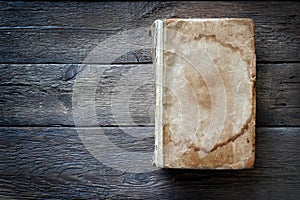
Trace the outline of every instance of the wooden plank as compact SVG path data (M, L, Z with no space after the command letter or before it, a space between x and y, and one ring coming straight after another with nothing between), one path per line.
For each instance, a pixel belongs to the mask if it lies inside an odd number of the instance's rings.
M108 30L110 31L122 29L128 20L132 9L129 2L86 2L22 2L0 1L0 8L1 13L0 24L1 29L12 28L20 30L25 29L53 29L61 28L84 29Z
M118 36L116 31L97 31L81 30L77 31L72 29L39 30L33 30L16 31L10 30L0 31L0 39L2 43L0 47L0 63L82 63L94 63L98 64L113 63L136 63L151 62L150 36L146 30L142 36L134 35L123 38ZM107 50L113 54L106 53L104 57L100 57L104 54L99 53L97 59L89 59L92 52L98 52L97 49L102 47L102 42L106 41L110 41L113 36L118 37L117 41L123 44L122 48L124 53L120 56L114 55L113 51L118 53L120 44L113 42L111 43L113 46ZM142 45L142 48L134 51L131 48L123 45L129 42L131 38L135 38L134 43L140 43L138 38L147 39L146 45ZM113 58L109 62L104 59L109 56Z
M73 114L85 106L95 104L96 109L97 121L91 119L94 117L88 112L86 116L77 116L81 126L109 126L113 125L130 126L154 126L154 81L153 68L152 64L142 65L104 65L40 64L29 65L27 64L2 64L0 67L1 72L0 77L1 82L0 87L0 110L1 114L0 121L0 126L74 126L74 121ZM300 119L299 115L300 111L299 92L300 84L299 64L258 64L257 69L257 126L298 126L300 123ZM81 97L81 103L86 103L77 109L72 107L72 95ZM74 87L89 91L96 89L95 95L86 93L75 95L74 91ZM82 74L90 68L97 71L91 75L80 76L76 73ZM92 75L99 77L98 83L91 81Z
M160 170L142 173L123 172L104 164L93 157L86 149L80 140L78 134L74 128L9 128L1 127L0 132L0 196L14 198L95 198L106 199L121 198L180 199L184 198L233 199L244 197L248 199L297 199L300 194L299 190L300 184L300 162L299 158L300 150L300 139L299 134L300 128L257 128L256 145L256 162L253 170L222 171L196 170ZM152 152L153 137L147 142L142 139L134 140L130 139L125 142L126 134L118 128L102 128L115 145L122 145L126 151L133 151ZM154 128L148 127L131 128L127 126L125 132L138 128L140 132L154 132ZM124 154L118 156L121 167L123 164ZM135 160L144 159L141 154ZM94 128L93 131L99 131L99 128Z
M300 77L299 64L282 64L275 65L269 64L271 65L257 65L257 80L256 84L257 102L257 125L266 125L270 126L275 125L298 126L300 123ZM285 112L284 116L281 115Z
M159 18L182 17L196 17L200 18L223 17L246 17L254 19L256 29L257 61L262 62L300 62L299 50L300 42L298 38L300 29L299 20L300 7L298 2L274 2L270 3L264 2L190 2L144 3L115 2L103 3L93 2L89 3L75 2L1 2L0 35L1 44L0 49L0 63L82 63L89 53L96 46L113 35L117 35L126 30L142 27L150 27L154 20ZM151 62L150 43L135 52L130 52L131 48L127 49L129 55L125 54L118 62L124 63L141 62ZM150 36L146 32L143 37L150 42ZM131 38L140 38L132 33ZM117 49L117 45L111 49Z
M140 21L133 21L142 18L142 22L148 22L152 23L154 19L160 16L164 18L178 17L189 18L198 18L233 17L247 17L251 16L259 23L263 23L273 25L280 24L288 27L288 23L292 23L296 24L298 17L299 3L295 2L254 2L250 1L234 2L212 2L208 1L196 2L187 1L165 2L158 1L146 2L27 2L1 1L0 4L1 17L0 22L0 27L5 28L36 28L47 26L50 28L79 28L105 30L114 30L113 27L120 29L124 27L129 28L141 26ZM131 21L131 24L123 24L129 21Z

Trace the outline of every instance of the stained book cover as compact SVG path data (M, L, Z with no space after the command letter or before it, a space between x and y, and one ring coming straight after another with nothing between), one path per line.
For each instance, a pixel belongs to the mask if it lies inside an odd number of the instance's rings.
M251 19L224 19L175 19L155 20L151 31L153 39L153 61L155 69L155 149L153 162L155 166L165 168L221 169L235 169L252 168L254 164L255 152L255 93L256 65L254 23Z

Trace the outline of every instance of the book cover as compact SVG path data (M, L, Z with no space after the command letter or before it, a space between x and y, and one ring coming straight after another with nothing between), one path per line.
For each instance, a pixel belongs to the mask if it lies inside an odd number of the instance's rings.
M153 164L162 168L224 169L235 169L252 168L254 164L255 152L255 93L256 65L254 23L252 19L223 18L225 19L172 19L156 20L152 26L153 48L153 61L155 68L155 148Z

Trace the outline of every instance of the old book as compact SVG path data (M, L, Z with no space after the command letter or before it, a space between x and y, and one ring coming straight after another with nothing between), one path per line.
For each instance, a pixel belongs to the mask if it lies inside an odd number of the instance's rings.
M235 169L252 168L254 164L255 152L255 93L256 63L254 29L254 22L250 19L224 18L226 19L174 19L156 20L152 26L153 46L153 62L155 66L156 81L155 96L156 101L155 116L155 140L154 165L158 167L167 168L224 169Z

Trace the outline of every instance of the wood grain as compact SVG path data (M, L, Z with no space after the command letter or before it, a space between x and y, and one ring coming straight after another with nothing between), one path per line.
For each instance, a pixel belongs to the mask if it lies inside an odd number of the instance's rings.
M99 126L123 125L154 126L154 81L153 68L152 64L142 65L107 65L37 64L32 65L24 64L0 64L1 73L0 76L1 81L0 106L1 110L0 125L3 126L74 126L72 104L72 98L74 82L85 67L92 66L98 70L99 80L97 87L95 99L87 95L83 97L85 102L95 103L98 123L92 125L90 116L85 116L80 119L83 126ZM300 124L300 104L299 99L300 83L299 64L259 64L257 67L257 125L260 126L296 126ZM117 111L118 116L113 115L112 108L117 108L125 103L128 98L128 112L120 110ZM92 84L88 77L81 79L81 87L88 88ZM137 89L130 92L133 87Z
M270 199L296 199L299 194L299 175L300 162L299 157L300 149L298 145L300 141L299 128L257 128L256 157L255 168L251 170L228 171L190 170L159 170L146 173L132 173L119 171L108 166L95 159L85 148L81 142L74 128L0 128L0 160L0 195L12 198L101 198L129 198L138 199L142 198L161 199L204 198L238 198L246 195L247 199L263 198L266 194ZM102 128L107 134L113 142L121 148L126 134L116 127ZM152 142L147 142L143 139L139 139L127 146L126 150L143 151L152 152ZM140 132L153 132L155 128L149 127L139 127ZM122 166L122 155L120 155L120 166ZM95 132L100 128L94 128Z
M1 29L9 29L9 28L21 30L32 29L51 29L68 28L86 30L106 30L110 31L122 29L128 20L128 18L131 14L132 9L129 2L91 2L87 3L83 2L21 2L0 1L0 9L1 13L0 24Z
M2 42L0 46L0 63L82 63L92 49L110 37L126 30L142 27L150 27L154 20L161 18L180 17L184 18L193 17L203 18L224 17L238 17L253 18L255 22L256 34L257 58L258 62L300 62L299 47L300 43L298 38L300 27L299 22L300 4L296 2L287 3L283 2L273 2L269 4L262 2L193 2L141 3L118 2L102 3L91 2L87 5L82 2L19 2L15 3L7 2L1 2L0 38ZM117 61L121 63L151 62L150 44L137 52L131 52L128 48L128 54ZM146 36L150 42L150 36Z
M0 115L0 199L140 199L241 199L297 199L300 195L299 127L300 123L299 88L299 63L300 7L298 2L259 2L255 1L231 2L73 2L0 1L0 8ZM81 142L74 126L72 102L73 85L84 69L90 65L80 65L90 52L102 42L127 30L143 27L149 27L155 19L173 17L197 17L201 18L224 17L246 17L254 19L256 31L257 61L257 110L256 161L254 170L225 171L161 170L144 173L132 173L119 171L99 161L92 156ZM128 152L152 152L153 137L142 138L143 133L153 133L153 78L150 45L134 51L129 50L114 61L122 65L95 65L100 74L95 97L98 123L90 124L90 117L81 117L83 125L95 126L81 129L101 130L99 125L109 127L101 127L111 142ZM128 108L130 117L122 111L118 112L125 120L117 120L112 113L112 105L118 108L125 97L130 99ZM127 82L140 83L142 87L136 88L130 97L122 92L132 89L122 82L128 78ZM94 102L92 96L83 96L88 104ZM132 34L137 44L143 36ZM136 138L125 133L136 129ZM120 165L124 164L124 154L119 154ZM90 79L83 79L83 88L88 85ZM148 33L145 37L150 41ZM145 157L137 156L137 160ZM129 43L128 38L123 41Z

